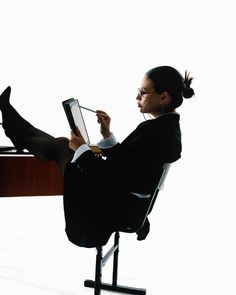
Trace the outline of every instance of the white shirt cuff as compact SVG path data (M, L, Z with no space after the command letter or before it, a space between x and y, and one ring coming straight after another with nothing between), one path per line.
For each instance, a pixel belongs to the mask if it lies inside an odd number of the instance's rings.
M104 149L110 148L117 144L118 142L112 132L111 135L107 138L105 138L99 141L97 145L98 145L99 148Z
M89 150L91 150L89 146L86 144L84 144L80 146L75 152L73 157L71 161L71 163L74 163L77 159L78 158L85 152Z

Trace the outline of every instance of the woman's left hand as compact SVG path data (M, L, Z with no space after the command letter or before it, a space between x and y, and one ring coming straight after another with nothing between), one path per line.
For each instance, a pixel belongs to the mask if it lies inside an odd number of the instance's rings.
M81 145L86 144L86 143L81 133L77 127L77 134L75 134L71 129L71 137L69 142L69 146L72 150L76 151Z

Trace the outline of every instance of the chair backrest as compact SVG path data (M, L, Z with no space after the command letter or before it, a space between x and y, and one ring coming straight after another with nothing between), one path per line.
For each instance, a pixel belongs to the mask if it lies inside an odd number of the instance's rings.
M123 229L119 231L130 232L136 232L143 227L148 216L152 210L154 205L159 191L162 190L163 190L165 181L171 165L171 163L164 163L162 168L163 170L160 178L156 187L154 191L151 195L149 199L149 203L147 211L146 210L144 217L143 215L142 223L137 226L137 228L128 227L124 229Z
M146 219L148 215L152 210L156 200L158 194L160 190L163 190L165 181L171 165L171 163L164 163L163 165L163 169L162 174L160 178L156 188L150 198L150 201L146 215L143 221L143 225L144 224Z
M157 188L158 190L162 190L164 188L164 184L165 180L170 168L171 164L172 163L165 163L163 166L163 170L162 175L159 181Z

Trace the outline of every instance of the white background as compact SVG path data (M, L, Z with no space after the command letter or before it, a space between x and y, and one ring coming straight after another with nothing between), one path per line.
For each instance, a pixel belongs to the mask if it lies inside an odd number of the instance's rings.
M160 195L151 219L152 230L147 240L141 244L128 237L125 253L135 254L141 257L140 276L143 276L144 286L150 280L150 294L228 294L235 294L235 147L235 51L235 4L234 0L218 1L168 0L164 1L138 0L44 1L6 1L0 0L0 93L8 86L12 86L11 102L23 116L36 126L56 136L69 136L69 128L61 104L62 100L72 97L78 98L81 104L93 109L102 109L108 112L112 118L112 129L118 139L123 140L143 119L137 108L135 98L144 74L150 68L161 65L171 65L183 73L187 69L195 79L192 84L196 95L179 109L183 139L183 158L174 165L167 180L165 189ZM57 205L54 199L39 199L37 210L29 199L0 199L1 236L7 245L13 243L15 230L19 225L27 243L26 247L17 246L15 255L22 258L23 264L19 263L21 271L8 275L5 267L11 263L4 255L0 279L7 284L0 295L10 295L13 287L12 275L16 285L24 270L31 268L28 251L36 246L47 249L44 237L52 247L57 245L53 236L44 234L46 229L55 227L50 218L55 215L55 207L59 209L58 217L63 228L63 214L59 196ZM96 142L100 137L94 114L86 113L92 142ZM41 222L41 239L31 247L31 230L27 218L31 224ZM66 254L76 251L78 263L83 264L80 273L85 268L84 249L75 248L65 241ZM55 284L61 285L60 275L68 275L68 270L63 271L67 260L63 257L62 268L54 268ZM0 145L7 145L11 143L0 130ZM76 294L76 291L62 293L50 290L46 294ZM46 268L55 264L48 258L41 270ZM140 268L135 265L130 277ZM43 213L47 222L40 220ZM69 283L62 288L69 290ZM13 207L15 218L11 218ZM25 276L29 279L27 270Z

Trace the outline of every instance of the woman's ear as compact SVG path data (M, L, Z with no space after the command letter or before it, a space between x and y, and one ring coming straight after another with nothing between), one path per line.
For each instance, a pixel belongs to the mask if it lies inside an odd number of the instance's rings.
M168 99L169 95L169 93L165 91L161 93L161 98L160 96L161 100L165 100Z
M161 93L161 98L160 96L161 101L165 104L169 104L170 103L172 99L168 92L165 91Z
M171 104L172 98L169 94L169 93L165 91L161 93L160 102L162 106L162 110L164 111L164 110L168 109Z

